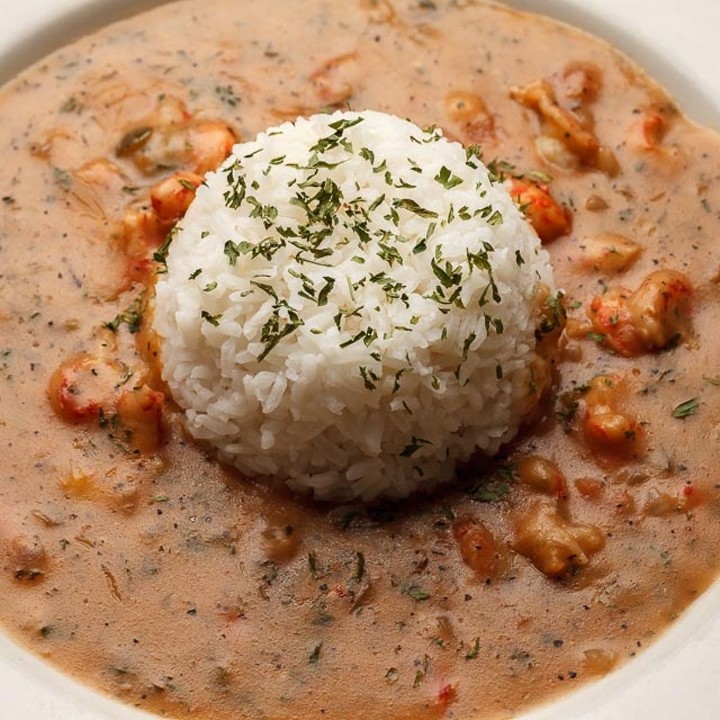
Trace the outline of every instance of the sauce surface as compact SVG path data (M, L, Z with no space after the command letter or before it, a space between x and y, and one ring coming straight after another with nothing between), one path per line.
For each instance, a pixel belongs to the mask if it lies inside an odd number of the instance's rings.
M51 662L127 703L177 718L372 718L393 719L507 717L609 671L640 651L714 580L720 563L719 496L712 457L720 439L719 297L720 145L717 135L687 122L662 90L610 47L568 27L485 3L308 0L299 4L207 0L173 4L108 29L59 52L4 87L0 96L0 390L1 622L6 629ZM482 147L486 162L495 159L550 250L567 317L552 387L536 423L495 462L475 462L437 496L399 505L320 506L237 477L183 435L181 417L163 395L144 312L158 239L175 218L158 203L157 183L176 172L204 172L216 163L217 136L246 139L285 119L339 107L371 108L442 128L449 137ZM109 412L101 399L107 391L117 398Z

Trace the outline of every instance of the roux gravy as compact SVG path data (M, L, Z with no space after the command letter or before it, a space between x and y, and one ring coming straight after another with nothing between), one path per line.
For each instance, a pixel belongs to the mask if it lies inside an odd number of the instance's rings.
M604 43L563 25L483 2L275 2L191 1L172 4L104 30L54 54L6 86L0 93L0 435L0 551L0 620L6 630L53 664L129 704L177 718L364 718L370 720L503 718L546 701L622 664L655 639L716 577L720 563L720 496L714 458L720 437L719 296L720 141L715 133L692 125L653 81ZM141 168L117 149L128 133L158 121L168 97L179 101L192 119L223 120L243 140L286 119L332 107L371 108L443 128L447 135L512 165L516 172L538 176L572 215L572 229L548 244L569 317L556 383L541 418L491 468L480 462L434 498L369 508L320 506L238 477L183 435L181 418L169 401L164 404L162 446L150 452L129 446L111 422L77 423L58 418L48 400L48 382L67 359L102 351L162 392L141 334L124 319L113 331L103 326L128 309L145 288L129 269L121 227L126 212L148 206L149 188L173 167ZM691 330L665 348L623 356L586 327L590 302L610 286L637 288L650 272L665 268L682 272L693 283ZM545 78L572 97L572 63L599 69L600 83L590 98L578 95L578 116L592 114L592 132L618 163L613 171L586 164L558 168L537 152L542 117L510 92ZM542 496L519 476L523 457L549 461L562 475L563 493L541 499L574 525L594 528L603 537L586 562L553 572L536 553L543 522L523 520ZM589 441L582 428L588 383L599 374L616 377L623 414L635 418L642 440L620 454ZM592 259L587 240L611 232L638 243L642 252L620 272ZM489 563L467 537L480 527L494 548Z

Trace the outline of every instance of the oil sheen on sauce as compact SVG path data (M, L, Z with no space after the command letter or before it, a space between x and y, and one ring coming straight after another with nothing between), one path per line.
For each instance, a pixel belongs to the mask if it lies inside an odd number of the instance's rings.
M691 125L656 84L603 43L565 26L482 2L276 1L203 0L173 4L105 30L59 52L22 74L0 92L0 552L0 620L7 631L57 666L131 705L179 718L422 720L503 718L578 686L626 662L657 636L716 576L719 564L718 484L714 456L720 438L719 293L720 142L715 134ZM484 158L503 160L506 172L548 186L573 222L547 241L568 314L556 384L539 419L496 463L470 466L456 485L429 499L375 507L317 505L240 478L183 435L179 414L165 402L161 444L139 448L104 414L91 423L60 419L48 400L53 374L72 358L95 357L162 392L139 316L143 269L127 240L127 217L146 217L150 188L187 155L187 123L221 121L243 140L286 119L337 107L387 111L484 149ZM637 289L658 269L680 272L694 287L683 330L648 350L611 345L620 312L597 319L614 287ZM127 142L143 143L143 128L178 127L179 148L163 147L143 165ZM627 422L618 446L591 429L602 409ZM577 540L587 555L553 557L552 544ZM543 136L568 107L579 126ZM588 149L586 131L599 141Z

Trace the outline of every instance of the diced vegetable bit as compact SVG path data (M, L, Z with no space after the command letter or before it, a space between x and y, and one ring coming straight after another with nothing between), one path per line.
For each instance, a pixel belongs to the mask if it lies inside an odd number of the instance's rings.
M467 651L465 656L467 660L473 660L477 658L479 654L480 646L480 638L476 637L470 647Z

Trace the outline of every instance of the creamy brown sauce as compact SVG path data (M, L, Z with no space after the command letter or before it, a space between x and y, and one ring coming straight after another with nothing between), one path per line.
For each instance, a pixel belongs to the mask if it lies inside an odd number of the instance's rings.
M720 145L717 135L689 124L659 87L604 44L558 24L479 3L281 2L179 2L93 36L50 57L4 88L0 97L0 430L1 621L6 629L51 662L125 702L171 716L205 718L455 718L506 717L606 672L642 651L715 578L720 561L719 501L714 456L720 438L718 232ZM373 108L444 128L448 135L513 165L514 173L549 172L551 194L569 210L572 224L548 245L570 315L555 387L541 419L497 463L470 467L456 487L411 504L368 508L319 506L240 479L183 437L179 415L165 402L160 441L142 446L141 430L100 414L87 423L61 420L51 406L53 373L84 354L123 363L124 382L163 390L148 359L147 338L127 312L116 328L103 327L140 297L148 273L121 222L148 207L150 187L175 169L173 160L143 166L137 153L118 153L118 143L143 127L158 127L177 99L189 113L170 124L181 138L177 166L188 166L188 123L222 120L244 139L281 120L331 107ZM642 281L657 269L681 271L694 288L660 290L661 326L649 329ZM569 140L552 120L553 100L581 121ZM592 299L620 285L618 307L593 320ZM537 152L537 135L556 138L549 156L567 167L551 165ZM556 97L537 102L526 89L544 79ZM588 67L600 74L598 87L576 87ZM619 337L617 325L648 331Z

